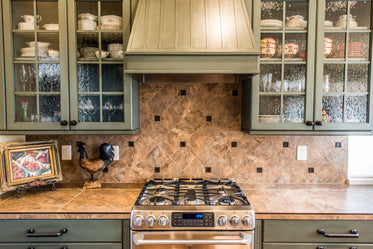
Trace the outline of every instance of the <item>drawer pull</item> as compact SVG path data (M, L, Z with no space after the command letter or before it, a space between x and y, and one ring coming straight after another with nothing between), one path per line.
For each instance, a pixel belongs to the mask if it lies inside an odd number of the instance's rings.
M317 233L323 235L324 237L333 238L359 238L359 232L358 234L357 230L351 230L349 234L331 234L331 233L329 234L324 231L324 229L319 229L318 228Z
M61 249L68 249L68 247L64 246L64 247L59 248Z
M357 247L352 247L349 249L357 249Z
M37 249L33 246L29 246L31 247L28 247L28 249Z
M48 233L42 234L44 233L39 234L35 233L35 230L33 229L28 229L26 235L28 237L59 237L65 233L67 233L68 230L65 228L64 228L59 231L60 232L54 233Z

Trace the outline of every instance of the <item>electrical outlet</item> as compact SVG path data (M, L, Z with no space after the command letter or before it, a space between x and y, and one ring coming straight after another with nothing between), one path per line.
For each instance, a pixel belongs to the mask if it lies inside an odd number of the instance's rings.
M297 160L307 160L307 146L298 146L297 149Z
M70 145L62 145L61 147L62 155L61 157L63 157L60 159L65 160L72 160L72 146Z
M114 150L114 159L112 160L118 161L119 159L119 146L113 146Z

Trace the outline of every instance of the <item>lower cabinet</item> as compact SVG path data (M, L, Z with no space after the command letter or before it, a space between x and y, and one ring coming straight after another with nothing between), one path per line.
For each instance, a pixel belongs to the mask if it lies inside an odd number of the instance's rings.
M261 248L266 249L278 249L282 248L297 249L326 249L330 248L335 249L355 249L360 248L373 249L373 221L353 220L270 220L264 220L262 223L263 227L262 242Z
M0 248L19 249L77 249L117 249L128 248L123 246L123 240L126 240L123 230L128 226L128 221L116 220L0 220Z

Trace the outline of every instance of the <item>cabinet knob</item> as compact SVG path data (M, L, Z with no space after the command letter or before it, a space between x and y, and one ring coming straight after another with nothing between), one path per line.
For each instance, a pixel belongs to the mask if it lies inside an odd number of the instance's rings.
M350 249L357 249L357 247L350 247Z
M314 126L314 122L312 121L307 121L306 124L308 126Z
M72 120L71 122L70 120L70 125L73 126L77 125L77 121L76 120Z
M64 247L59 248L61 249L68 249L68 247L64 246Z
M323 124L323 122L321 121L316 121L315 124L317 126L322 126Z
M27 248L29 249L35 249L35 247L34 246L30 246L30 247Z
M65 126L69 124L68 123L66 120L62 120L60 123L61 126Z
M324 247L323 246L319 246L315 249L324 249Z

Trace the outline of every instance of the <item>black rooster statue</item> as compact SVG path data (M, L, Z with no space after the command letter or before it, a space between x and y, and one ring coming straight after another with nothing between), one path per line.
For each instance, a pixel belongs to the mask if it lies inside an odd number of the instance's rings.
M85 183L84 188L97 188L101 187L101 184L96 180L95 180L93 175L97 172L104 169L105 168L113 161L114 155L114 151L113 147L109 144L108 143L104 143L99 146L99 157L95 159L88 159L88 156L86 148L87 147L85 143L79 141L76 144L78 148L78 152L80 153L80 160L79 158L80 167L84 169L89 173L91 174L91 178Z

